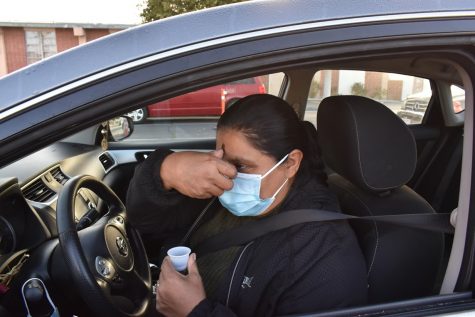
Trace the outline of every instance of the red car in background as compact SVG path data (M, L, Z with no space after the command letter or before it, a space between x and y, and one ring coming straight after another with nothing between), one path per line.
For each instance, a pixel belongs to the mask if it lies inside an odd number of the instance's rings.
M128 113L134 122L143 122L148 119L159 118L181 117L212 116L220 116L228 106L240 98L253 94L262 94L267 92L263 81L261 77L252 77L210 87L195 91L163 101L155 103Z

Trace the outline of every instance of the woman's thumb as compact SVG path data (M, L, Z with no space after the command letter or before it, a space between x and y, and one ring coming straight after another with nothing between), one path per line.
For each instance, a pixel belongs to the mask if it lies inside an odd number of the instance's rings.
M222 159L223 157L224 151L222 149L218 149L216 150L211 152L212 154L212 156L217 157L215 158Z
M191 274L195 274L195 273L199 274L198 269L196 262L196 254L194 253L192 253L189 258L188 261L188 273Z

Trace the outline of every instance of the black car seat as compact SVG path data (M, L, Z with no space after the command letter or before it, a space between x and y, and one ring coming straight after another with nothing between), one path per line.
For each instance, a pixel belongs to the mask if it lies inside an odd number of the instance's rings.
M383 104L364 97L354 96L333 96L323 100L319 106L317 118L318 137L325 162L334 173L329 175L328 184L337 193L344 213L358 216L435 213L433 209L421 196L405 185L410 180L416 166L416 145L412 134L404 122ZM375 303L406 299L436 294L437 290L436 283L443 256L444 241L441 233L372 221L353 221L352 223L367 261L369 301Z

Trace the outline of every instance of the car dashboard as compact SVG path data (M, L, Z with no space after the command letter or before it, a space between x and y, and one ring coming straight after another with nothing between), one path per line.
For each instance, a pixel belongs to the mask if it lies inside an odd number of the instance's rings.
M56 208L58 196L64 185L70 178L80 175L90 175L102 180L106 174L115 164L112 154L103 151L100 147L80 144L59 142L5 167L0 170L0 270L3 263L8 262L8 256L21 250L30 249L48 239L57 235L56 222ZM98 197L88 189L81 189L76 199L75 208L75 221L79 221L89 209L98 205L99 201Z
M68 180L78 176L89 175L105 183L124 201L129 182L137 162L144 160L151 150L131 150L127 149L103 150L101 146L60 141L0 169L0 316L4 307L16 314L21 311L23 304L17 295L23 280L40 275L47 286L55 276L55 282L62 286L51 288L54 292L66 286L69 281L63 281L61 275L64 269L57 269L65 264L58 265L58 261L63 261L58 247L58 233L56 224L58 199ZM108 206L92 191L86 188L80 188L75 199L74 216L77 230L81 231L98 219L108 211ZM55 293L54 297L67 301L61 293Z
M0 269L12 253L25 249L29 249L33 247L51 236L49 231L39 216L35 209L30 206L24 197L16 178L2 178L0 181Z

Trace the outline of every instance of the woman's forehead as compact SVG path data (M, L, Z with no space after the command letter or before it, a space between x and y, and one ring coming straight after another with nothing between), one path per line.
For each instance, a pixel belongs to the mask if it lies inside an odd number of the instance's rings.
M257 149L247 138L245 134L240 131L231 129L226 129L224 130L218 130L216 141L216 149L223 149L225 159L229 161L249 164L263 161L274 161L274 159L261 150Z
M252 152L255 151L259 152L258 149L255 149L252 144L248 141L247 137L240 131L232 129L226 129L222 130L218 130L217 135L216 141L216 145L217 149L223 149L228 155L247 152L250 151Z

